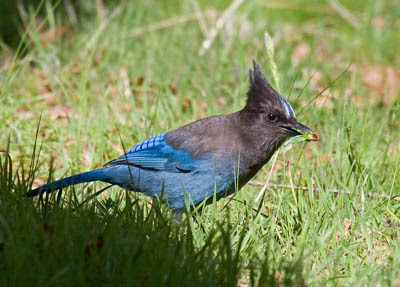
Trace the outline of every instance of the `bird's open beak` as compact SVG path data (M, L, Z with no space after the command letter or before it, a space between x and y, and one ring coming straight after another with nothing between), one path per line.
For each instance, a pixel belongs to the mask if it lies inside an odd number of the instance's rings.
M285 131L287 133L291 136L295 136L302 135L302 133L298 131L300 131L305 132L310 134L313 133L311 129L304 125L296 121L296 123L294 124L287 125L281 126Z

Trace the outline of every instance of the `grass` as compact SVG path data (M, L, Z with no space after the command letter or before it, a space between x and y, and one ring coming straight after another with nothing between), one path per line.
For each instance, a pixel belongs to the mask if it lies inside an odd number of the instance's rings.
M356 18L360 26L356 29L326 2L310 1L244 2L228 21L204 56L197 56L204 36L196 20L151 31L139 29L168 19L171 24L180 16L194 14L193 1L106 3L105 10L92 4L80 4L78 24L71 24L65 15L53 12L51 5L44 5L44 16L35 16L31 10L25 11L26 34L23 57L14 58L14 52L2 45L0 59L0 149L7 152L0 153L0 275L4 286L45 285L100 285L274 286L310 285L315 286L398 286L400 278L400 201L394 199L399 196L400 180L399 125L400 109L397 68L400 64L396 47L400 47L399 22L400 5L394 1L340 1ZM315 130L322 137L319 143L298 144L280 150L275 166L271 162L259 172L254 180L265 182L272 167L270 183L293 185L307 190L280 187L268 188L260 201L254 201L262 188L248 185L236 194L204 208L192 217L185 217L180 224L172 219L167 207L136 194L113 187L94 199L89 196L104 187L102 183L80 185L38 200L27 199L22 196L33 185L38 186L49 179L97 168L149 136L175 128L202 117L235 111L243 106L248 85L247 72L254 57L273 84L274 82L264 43L266 29L275 41L274 56L282 94L292 103L300 121ZM215 24L215 18L231 3L227 1L200 1L199 6L204 12L208 30Z

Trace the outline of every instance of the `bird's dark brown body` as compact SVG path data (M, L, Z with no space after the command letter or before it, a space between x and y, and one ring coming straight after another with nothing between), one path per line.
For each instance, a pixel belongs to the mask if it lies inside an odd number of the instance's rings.
M78 183L99 180L118 185L124 188L142 193L149 196L162 196L174 210L183 210L186 205L196 205L216 194L218 198L228 195L238 190L254 176L268 161L277 149L289 138L300 134L297 130L312 132L309 128L299 123L290 104L271 87L263 75L257 63L254 61L254 69L249 72L250 86L247 96L247 103L243 109L235 113L210 117L194 122L172 131L155 136L135 146L128 152L119 158L108 163L104 168L66 178L43 186L28 193L28 196L34 196L41 192L64 187Z

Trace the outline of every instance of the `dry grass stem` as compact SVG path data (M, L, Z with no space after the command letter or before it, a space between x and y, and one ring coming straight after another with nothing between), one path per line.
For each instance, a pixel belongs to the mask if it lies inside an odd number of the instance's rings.
M263 6L268 9L288 9L297 10L301 9L302 11L329 14L333 15L335 12L328 8L322 5L314 5L310 7L305 7L304 5L300 4L293 3L277 2L265 2L267 3L263 3Z
M94 33L92 37L88 42L87 47L89 49L95 45L99 37L108 25L108 24L120 14L122 10L121 6L120 6L116 8L115 8L108 18L106 17L103 18L98 28Z
M196 17L199 24L200 29L203 34L204 37L207 37L208 32L207 25L206 21L200 6L197 0L192 0L192 1L194 8Z
M261 184L263 187L257 196L255 200L257 202L258 202L260 198L264 195L265 191L270 185L269 183L272 172L276 163L277 158L279 153L279 149L278 151L275 155L274 158L271 168L268 175L267 182L266 180L265 184Z
M198 13L184 15L170 18L163 20L159 22L153 23L149 25L138 27L134 29L130 32L126 34L126 37L137 37L149 32L155 31L171 27L180 24L193 21L199 21L199 18L207 18L211 17L214 13L214 11L210 10L209 10L202 12L201 16L196 14Z
M342 5L339 1L335 0L328 0L328 2L331 8L333 9L344 19L352 26L356 29L360 29L362 25L361 24L360 20L352 13Z
M284 188L307 191L311 189L311 188L299 186L290 185L284 184L280 184L264 183L257 181L249 181L248 184L252 186L263 186L264 190L264 186L272 188ZM357 192L354 194L358 195L370 197L374 198L392 200L396 201L400 201L400 196L389 197L388 195L371 193L372 192L364 193ZM321 188L315 187L313 187L312 190L316 192L322 192L326 191L332 193L336 195L343 193L347 195L351 195L352 193L350 192L337 189L333 189L327 190ZM259 196L257 196L256 201L257 201Z
M245 0L234 0L229 6L222 14L217 20L215 25L212 29L208 34L208 36L203 42L200 49L199 50L199 55L201 56L205 54L207 50L208 50L218 34L219 30L223 27L227 21L237 9L244 1Z
M71 0L65 0L63 1L68 17L69 21L74 25L76 25L78 23L77 19L77 15L74 7L71 2Z

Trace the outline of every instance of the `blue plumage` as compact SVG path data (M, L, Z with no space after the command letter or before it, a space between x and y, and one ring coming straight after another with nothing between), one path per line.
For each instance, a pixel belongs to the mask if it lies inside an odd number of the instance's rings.
M35 196L42 192L47 192L80 183L95 181L101 181L118 185L126 189L136 191L151 197L158 197L163 196L163 200L168 202L171 208L177 210L183 210L186 204L196 205L216 194L218 198L228 195L239 189L251 179L257 172L270 158L283 142L290 137L301 134L296 130L311 132L307 127L297 122L295 114L291 105L271 87L262 74L258 65L254 61L254 71L250 70L250 86L247 103L241 111L227 115L214 116L197 121L172 131L154 136L135 146L126 153L118 158L107 163L104 168L87 172L62 179L42 186L27 193L27 196Z
M164 141L164 137L165 133L164 133L157 135L150 138L141 143L138 144L128 151L128 154L156 146L157 146Z
M153 197L163 195L165 201L168 201L171 208L178 210L184 209L186 200L194 205L213 195L215 186L217 194L223 193L233 182L234 177L230 173L220 174L213 167L211 154L204 154L201 158L193 159L187 151L179 150L175 150L165 142L165 133L151 138L135 146L121 157L106 164L104 168L72 176L45 185L28 193L28 196L33 196L41 192L58 189L75 184L99 180L109 183L118 185L129 190L138 190L145 195Z
M166 132L148 139L141 143L135 146L125 154L115 160L108 162L105 166L124 164L137 167L144 169L150 169L156 171L164 171L176 173L193 171L203 161L199 160L194 160L187 151L174 149L164 141Z

